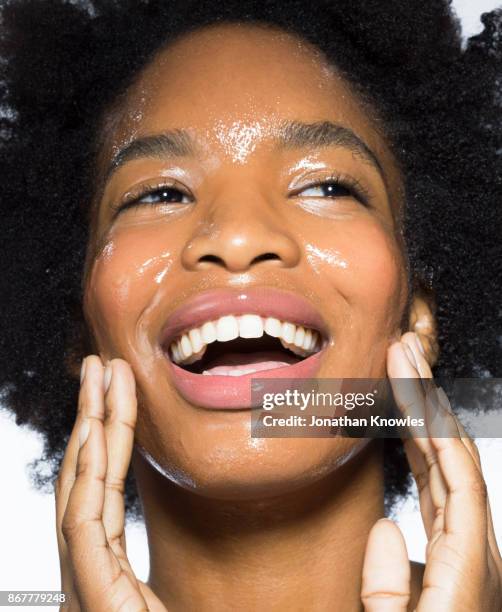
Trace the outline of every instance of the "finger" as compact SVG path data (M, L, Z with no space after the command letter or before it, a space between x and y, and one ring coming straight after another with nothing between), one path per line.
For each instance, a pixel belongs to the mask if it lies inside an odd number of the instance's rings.
M418 372L421 378L432 379L433 377L431 369L426 357L425 349L423 347L422 342L417 334L413 332L406 332L401 338L401 342L405 343L412 353L415 361Z
M417 366L412 352L406 343L396 342L389 347L387 358L387 370L393 393L397 406L404 415L416 419L426 419L425 406L425 396ZM425 455L433 454L434 450L428 437L423 435L425 430L421 427L415 428L410 426L410 431L417 445Z
M437 398L443 409L449 414L453 415L453 419L461 439L480 472L482 472L480 456L477 447L471 437L469 436L461 422L453 412L449 399L443 389L439 388L437 391Z
M411 427L412 440L404 440L405 448L412 472L417 482L417 487L421 493L420 506L426 532L430 536L439 511L444 506L446 499L446 486L444 482L438 465L436 452L428 435L424 435L424 427L416 428ZM387 368L396 403L403 414L423 419L427 424L431 417L429 389L425 394L413 353L406 343L396 343L389 348ZM415 446L421 453L414 452ZM434 387L431 382L427 388Z
M88 417L102 419L104 414L103 381L103 366L99 357L92 355L84 359L82 382L78 402L78 408L75 423L69 439L56 484L56 495L57 509L61 519L67 504L69 494L75 480L77 460L79 449L78 435L83 419Z
M101 359L95 355L89 355L83 362L83 367L81 377L81 386L79 394L77 412L75 422L65 453L61 466L59 476L61 486L65 478L73 479L76 466L78 451L79 451L78 434L83 417L93 417L102 419L104 415L103 376L103 365Z
M442 416L444 423L444 437L432 437L431 441L437 453L439 465L447 488L448 494L445 510L445 529L446 533L455 537L456 546L459 553L467 555L472 559L475 554L481 555L483 559L486 551L486 538L478 535L487 533L488 522L487 517L487 490L482 474L468 449L460 437L456 418L442 406L444 412Z
M62 532L67 545L72 567L76 592L83 608L93 610L108 609L112 610L119 609L127 603L129 610L146 610L146 606L140 593L131 582L129 574L125 572L108 545L102 517L105 494L105 483L107 468L107 456L105 434L102 420L91 415L83 420L79 433L80 446L77 458L76 478L70 493L62 524Z
M432 533L432 527L435 516L435 505L431 493L431 489L429 479L429 467L426 462L424 455L417 446L414 440L411 438L403 441L405 451L412 474L417 486L420 510L427 537L429 539Z
M406 612L410 598L410 568L405 541L398 527L391 521L387 519L381 519L373 527L369 534L363 567L361 598L366 612Z
M487 516L488 541L490 550L494 563L500 568L502 565L502 561L495 534L489 497L487 496L486 512ZM461 439L469 452L481 475L483 474L481 460L478 448L475 442L466 431L463 425L457 416L454 415L455 421L461 437ZM440 396L440 400L444 406L450 406L449 401L444 391Z
M432 535L437 515L436 508L444 504L446 497L446 487L437 485L441 485L441 476L434 473L438 470L436 457L431 444L421 452L414 439L404 440L404 447L413 476L417 485L420 504L420 511L428 540ZM418 374L422 379L432 379L432 372L425 356L425 351L417 334L413 332L406 332L401 338L401 342L405 343L412 353ZM431 477L430 471L434 472ZM427 418L427 408L425 412Z
M70 595L73 589L73 582L66 543L63 536L61 526L69 495L75 479L78 450L79 446L78 439L78 432L83 419L88 416L95 417L102 415L104 408L102 389L102 380L103 366L99 357L92 355L85 358L82 365L81 386L79 394L77 414L74 426L68 442L55 487L56 521L56 532L58 545L61 574L61 590ZM73 596L71 606L71 612L79 609L78 603Z
M128 363L120 359L113 359L107 366L105 373L105 431L107 451L107 468L105 484L105 495L103 513L103 522L108 542L123 565L124 569L130 569L126 556L124 530L125 524L125 514L124 501L125 481L130 463L134 440L137 407L134 375Z

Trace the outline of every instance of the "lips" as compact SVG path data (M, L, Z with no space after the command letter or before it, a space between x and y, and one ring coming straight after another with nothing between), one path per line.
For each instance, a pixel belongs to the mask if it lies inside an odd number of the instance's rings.
M310 302L294 293L267 288L255 288L243 291L227 290L214 290L201 293L171 314L160 336L160 341L174 385L182 396L193 405L209 408L251 408L251 382L253 378L276 378L291 379L316 377L327 338L327 328L321 316Z

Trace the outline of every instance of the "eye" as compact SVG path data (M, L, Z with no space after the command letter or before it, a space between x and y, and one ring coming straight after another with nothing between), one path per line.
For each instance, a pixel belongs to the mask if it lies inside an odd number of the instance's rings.
M192 199L180 190L174 187L163 187L148 192L134 199L134 201L129 203L129 205L133 204L151 204L174 203L189 203Z
M336 181L327 181L318 184L309 186L296 193L299 195L309 197L328 197L332 198L341 197L350 197L354 195L352 188L347 187Z
M112 206L113 216L115 217L126 210L143 206L152 206L171 204L185 204L193 202L193 197L180 188L170 185L158 185L152 186L144 185L140 190L129 194L122 203Z

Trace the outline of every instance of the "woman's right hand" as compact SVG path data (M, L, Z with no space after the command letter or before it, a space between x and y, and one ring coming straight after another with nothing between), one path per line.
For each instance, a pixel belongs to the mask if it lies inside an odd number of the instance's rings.
M61 572L61 590L70 597L69 611L75 611L166 612L166 608L147 585L136 579L126 554L124 496L125 480L132 454L137 407L134 375L128 363L120 359L111 360L105 369L99 356L91 355L83 361L77 416L55 486L57 533Z

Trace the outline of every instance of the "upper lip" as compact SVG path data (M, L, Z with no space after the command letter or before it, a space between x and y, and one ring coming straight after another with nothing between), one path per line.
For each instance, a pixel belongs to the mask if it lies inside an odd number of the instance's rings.
M169 316L161 332L160 339L161 345L167 348L171 342L182 333L209 321L215 320L226 315L255 314L265 317L271 317L312 328L320 332L325 339L328 335L326 323L320 314L307 299L293 292L266 287L253 288L236 290L230 289L215 289L201 292L178 308Z

